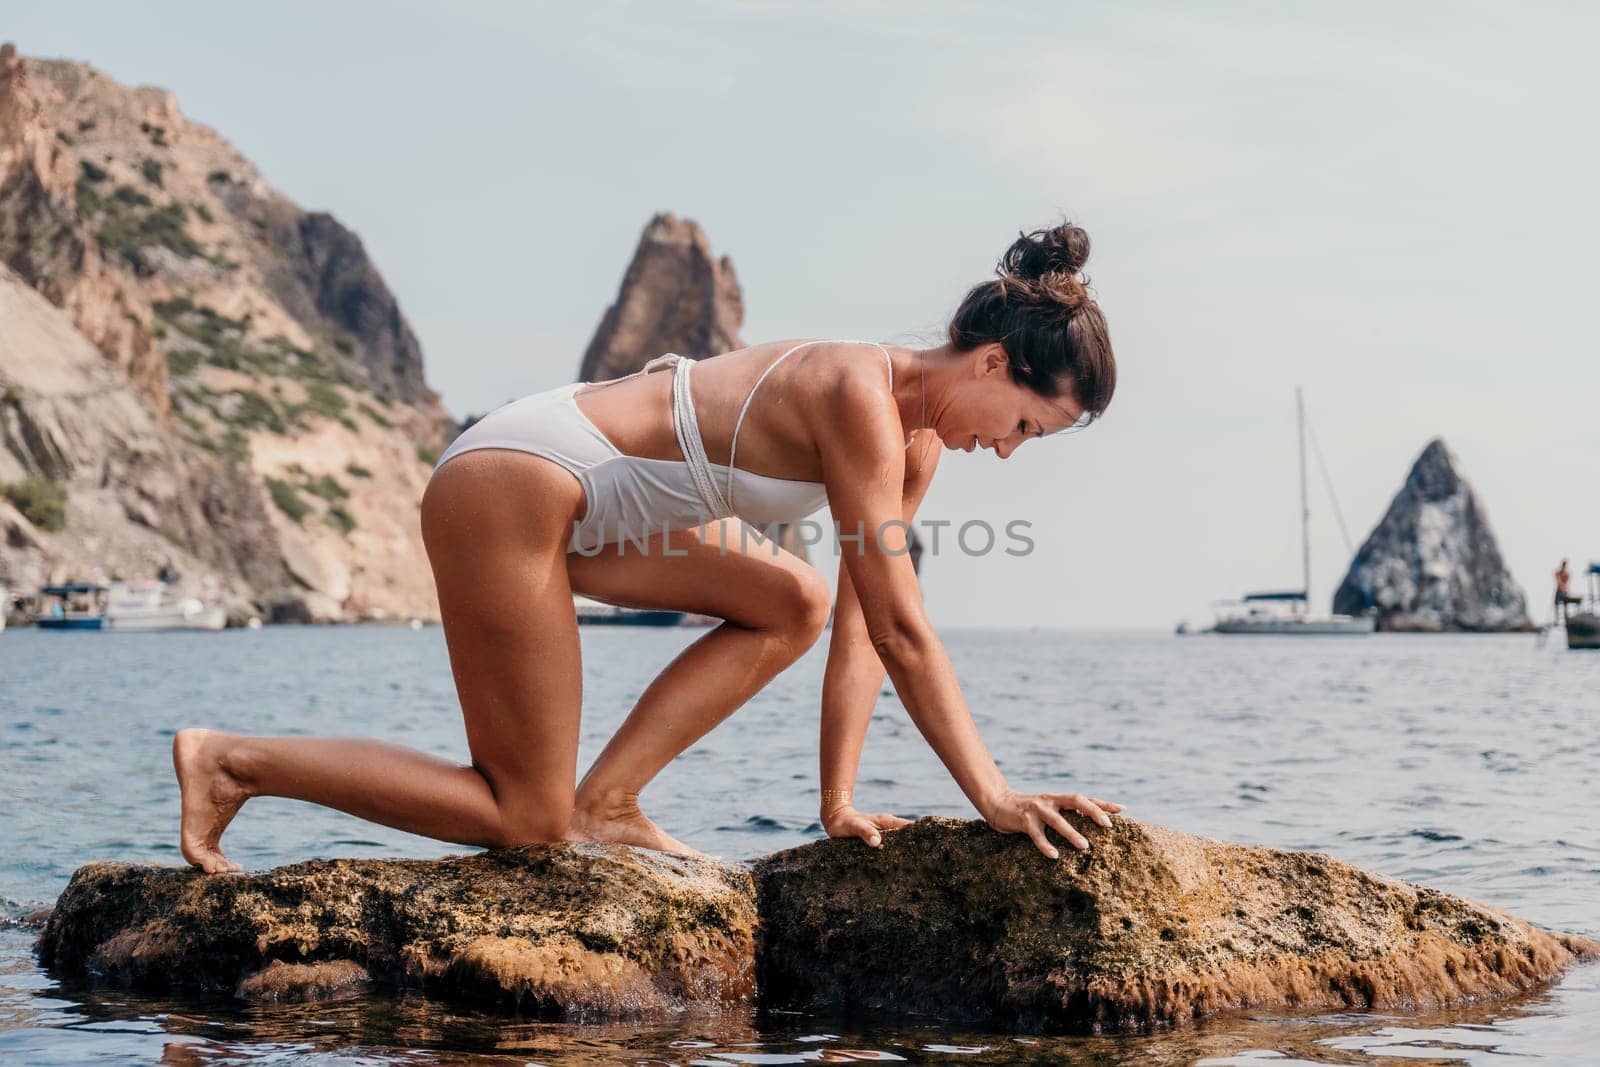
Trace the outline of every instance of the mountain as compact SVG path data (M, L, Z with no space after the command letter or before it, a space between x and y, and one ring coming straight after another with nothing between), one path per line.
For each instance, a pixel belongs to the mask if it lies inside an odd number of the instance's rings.
M1524 593L1509 573L1476 493L1459 472L1457 461L1441 438L1427 444L1380 523L1363 544L1335 595L1333 611L1352 615L1375 607L1382 631L1461 632L1522 631L1532 629Z
M315 620L438 615L417 521L417 506L436 454L455 428L426 382L418 340L358 237L330 215L300 209L215 131L183 116L172 94L154 87L127 88L84 63L23 57L8 43L0 51L0 477L10 502L0 507L0 581L24 591L46 579L149 576L163 564L177 570L185 586L224 588L232 614Z

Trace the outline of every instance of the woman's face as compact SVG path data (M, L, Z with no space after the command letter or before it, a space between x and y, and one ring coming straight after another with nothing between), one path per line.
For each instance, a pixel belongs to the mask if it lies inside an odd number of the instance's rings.
M1003 460L1025 441L1068 428L1077 422L1083 411L1068 390L1055 398L1046 398L1011 380L1007 358L999 343L991 343L966 354L968 370L960 373L947 397L947 402L934 420L934 426L946 448L970 452L987 447Z

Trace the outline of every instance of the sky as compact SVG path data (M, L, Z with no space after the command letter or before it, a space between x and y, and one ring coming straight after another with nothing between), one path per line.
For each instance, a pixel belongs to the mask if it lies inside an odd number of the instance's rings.
M273 4L269 14L228 4L65 2L8 5L0 34L26 54L85 60L121 82L170 88L187 116L215 127L303 208L330 211L361 236L423 344L428 380L457 416L570 381L650 216L665 210L696 220L735 266L746 300L745 342L830 336L933 346L967 287L986 278L1015 234L1071 218L1095 240L1088 273L1111 325L1121 381L1108 415L1086 432L1029 443L1010 458L947 453L921 515L955 522L1030 523L1031 554L940 552L923 566L929 616L940 626L1151 627L1208 619L1212 600L1300 581L1294 391L1300 387L1351 537L1360 545L1430 438L1444 436L1477 490L1536 618L1546 618L1557 562L1600 560L1599 145L1592 114L1600 93L1600 12L1580 3L1121 4L728 2L542 4L477 0ZM1323 609L1351 558L1316 463L1312 463L1312 594Z

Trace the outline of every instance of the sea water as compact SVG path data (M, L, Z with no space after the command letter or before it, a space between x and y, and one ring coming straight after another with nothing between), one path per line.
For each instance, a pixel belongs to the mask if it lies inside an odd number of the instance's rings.
M703 1064L842 1062L1139 1064L1600 1062L1600 965L1579 965L1548 991L1423 1017L1399 1013L1243 1014L1152 1036L1057 1039L890 1018L876 1025L747 1010L671 1024L566 1025L508 1018L410 995L365 995L307 1006L200 1002L62 984L39 968L32 946L38 932L15 921L51 903L78 866L95 858L177 864L178 795L168 757L174 729L195 724L269 734L373 735L460 760L465 739L439 629L281 627L213 634L91 634L12 630L0 635L0 1058L26 1063ZM1545 926L1600 936L1600 654L1571 653L1528 636L1252 638L1031 630L950 632L943 635L982 733L1015 787L1088 792L1127 805L1128 815L1198 834L1283 848L1319 850L1382 873L1485 901ZM825 641L662 774L643 796L644 810L689 844L734 860L816 840L818 703ZM291 801L252 800L225 838L230 855L251 869L328 856L437 856L460 850ZM971 817L971 811L886 684L865 750L856 796L863 809ZM592 758L654 674L703 630L585 628L583 760Z

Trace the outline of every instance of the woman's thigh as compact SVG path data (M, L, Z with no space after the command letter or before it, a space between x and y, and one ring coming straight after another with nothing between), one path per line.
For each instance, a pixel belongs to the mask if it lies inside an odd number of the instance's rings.
M501 450L481 450L454 457L432 476L422 503L423 535L438 592L443 627L474 764L488 779L511 830L524 836L564 830L575 782L582 681L578 633L566 565L566 547L574 519L583 513L583 491L564 468L540 457Z
M568 572L572 588L578 593L620 606L688 611L718 617L749 628L788 628L819 631L826 621L830 595L828 584L813 567L761 535L737 518L728 518L693 529L671 532L664 551L661 535L652 536L645 551L632 542L605 546L594 556L568 555Z

